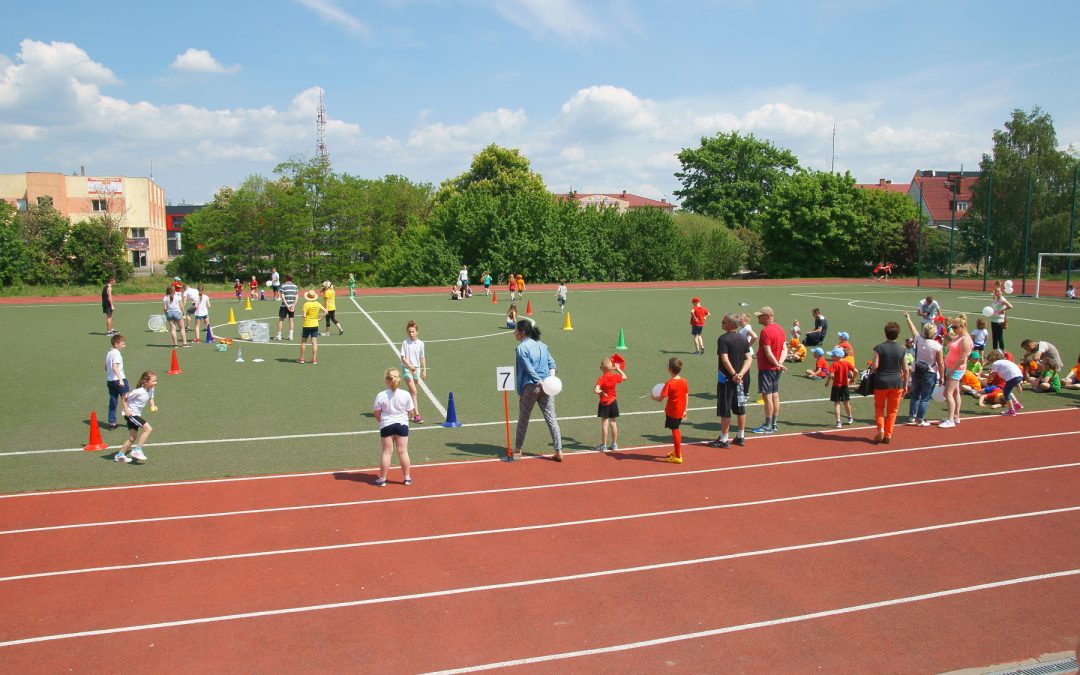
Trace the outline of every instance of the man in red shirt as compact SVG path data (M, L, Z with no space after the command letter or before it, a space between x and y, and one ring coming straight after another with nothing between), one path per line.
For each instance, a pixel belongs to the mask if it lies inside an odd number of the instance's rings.
M773 308L766 306L756 312L758 321L763 327L759 334L758 343L758 387L765 406L765 420L759 427L752 429L752 433L765 434L775 433L777 429L776 422L780 406L779 389L780 376L786 369L784 363L786 356L786 334L783 328L776 323Z
M709 311L700 304L701 299L695 296L692 300L692 307L690 313L690 325L694 343L694 354L699 355L704 354L704 348L702 334L705 321L710 315Z

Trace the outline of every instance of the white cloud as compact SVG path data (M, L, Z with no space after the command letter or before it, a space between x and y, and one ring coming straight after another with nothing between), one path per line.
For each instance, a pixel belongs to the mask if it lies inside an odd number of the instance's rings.
M350 32L366 37L371 33L368 26L342 9L332 0L295 0L300 4L312 10L323 19L339 26Z
M559 156L566 161L572 163L578 163L585 159L586 154L583 148L579 146L569 146L564 148L560 151Z
M610 25L610 18L606 21L589 16L582 11L580 3L575 3L568 0L495 0L491 6L501 17L528 32L536 38L551 34L565 41L573 43L584 43L605 36L602 26Z
M478 150L491 143L505 144L514 141L527 122L525 112L521 109L513 111L504 108L500 108L493 112L488 112L478 115L462 125L448 125L441 123L424 124L410 133L407 144L409 148L433 154L440 154L450 152L466 152L470 150Z
M27 39L21 42L17 63L5 57L0 64L0 112L10 110L26 116L28 122L48 120L53 121L63 116L73 103L77 87L96 89L100 86L120 84L118 78L105 66L90 59L86 52L72 43L60 42L45 43Z
M609 85L600 85L581 89L562 105L559 124L567 129L569 133L605 137L656 132L659 128L655 102L647 99L641 99L626 89Z
M240 68L239 64L225 67L206 50L190 48L181 54L177 55L170 67L176 71L191 73L212 73L221 74L238 72Z

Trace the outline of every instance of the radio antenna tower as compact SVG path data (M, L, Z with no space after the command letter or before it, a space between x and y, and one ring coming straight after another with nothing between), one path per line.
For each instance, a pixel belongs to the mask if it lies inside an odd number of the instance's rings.
M325 138L326 122L326 117L322 91L320 88L320 94L319 103L316 120L317 132L317 156L324 170L328 169L329 165L329 161L328 150Z
M829 173L835 173L836 145L836 128L834 123L832 130L831 143L830 166Z

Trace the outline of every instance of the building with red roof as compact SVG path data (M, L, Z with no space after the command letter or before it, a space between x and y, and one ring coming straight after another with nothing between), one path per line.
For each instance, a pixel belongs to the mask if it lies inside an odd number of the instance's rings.
M918 170L915 174L907 191L908 195L918 204L930 224L945 229L950 229L954 220L958 222L966 216L972 202L972 187L981 174L975 171L950 171Z
M877 184L856 184L855 187L857 188L876 191L893 192L906 194L909 190L910 185L906 183L894 184L890 179L881 178Z
M562 201L569 200L576 201L580 208L595 207L599 208L606 207L613 207L618 209L620 213L643 208L661 208L673 213L675 206L664 199L656 200L629 193L625 190L620 193L581 193L574 191L567 193L557 194L556 198Z

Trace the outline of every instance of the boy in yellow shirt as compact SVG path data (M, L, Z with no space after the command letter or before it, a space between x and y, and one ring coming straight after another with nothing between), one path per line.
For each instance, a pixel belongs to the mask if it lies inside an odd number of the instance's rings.
M319 329L319 321L322 315L328 311L318 300L318 295L315 290L310 289L303 294L306 301L302 307L302 335L300 343L300 356L298 360L301 364L305 363L306 344L309 338L312 344L312 365L317 365L317 340Z
M329 330L331 322L339 329L339 335L342 335L344 331L341 325L336 319L336 292L332 283L327 280L322 283L326 312L325 323L326 331L321 333L322 336L329 336Z

